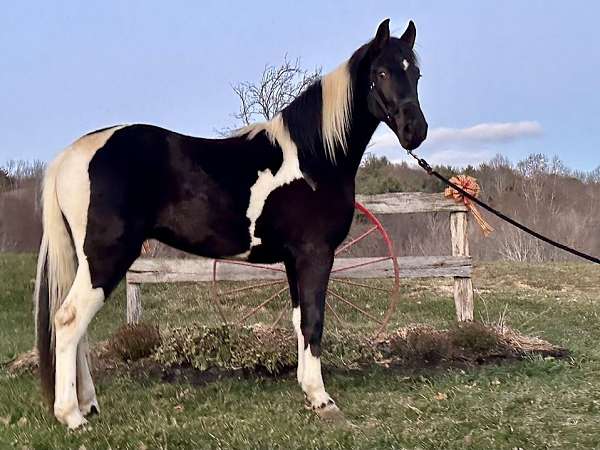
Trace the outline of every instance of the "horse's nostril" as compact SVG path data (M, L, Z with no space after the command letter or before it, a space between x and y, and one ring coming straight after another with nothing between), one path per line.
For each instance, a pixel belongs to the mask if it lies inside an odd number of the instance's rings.
M414 127L412 123L408 123L404 126L403 131L403 132L408 138L408 136L413 134L414 132Z

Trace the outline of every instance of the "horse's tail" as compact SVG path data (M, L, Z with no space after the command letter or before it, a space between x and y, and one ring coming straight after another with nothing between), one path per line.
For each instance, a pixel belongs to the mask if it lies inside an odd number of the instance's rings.
M76 270L75 251L67 224L60 207L56 187L57 179L64 153L56 158L47 168L44 176L42 197L43 207L43 234L38 258L36 284L34 294L36 334L36 342L39 358L39 368L42 390L51 406L54 402L55 366L55 344L54 315L64 300L74 279Z

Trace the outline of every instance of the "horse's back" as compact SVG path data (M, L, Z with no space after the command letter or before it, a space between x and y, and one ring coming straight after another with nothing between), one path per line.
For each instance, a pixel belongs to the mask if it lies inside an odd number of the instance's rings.
M251 190L260 172L266 169L276 172L281 164L281 151L273 147L266 137L259 136L249 140L240 136L227 139L206 139L191 137L150 125L129 125L102 129L83 136L60 155L60 189L57 193L66 219L76 240L89 261L93 284L112 288L138 255L143 239L155 238L172 246L198 255L225 257L243 253L250 249L249 220L246 214Z

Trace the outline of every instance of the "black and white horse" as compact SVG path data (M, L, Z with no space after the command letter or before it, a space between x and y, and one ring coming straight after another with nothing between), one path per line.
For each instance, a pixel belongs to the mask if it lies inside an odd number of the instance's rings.
M412 21L400 38L390 37L388 19L378 27L375 38L355 51L350 59L315 83L269 122L252 125L225 140L190 137L150 125L125 125L102 129L82 137L61 153L47 168L43 189L43 236L39 256L35 297L37 336L42 383L58 420L72 429L84 424L86 415L99 409L87 357L86 328L136 258L145 239L153 238L189 253L210 257L235 257L263 263L285 262L293 308L292 320L298 337L298 380L312 409L323 411L338 411L323 385L320 359L326 289L336 248L347 235L354 213L355 176L367 144L381 120L394 131L403 147L413 150L426 138L427 124L418 102L417 85L420 74L413 48L416 31Z

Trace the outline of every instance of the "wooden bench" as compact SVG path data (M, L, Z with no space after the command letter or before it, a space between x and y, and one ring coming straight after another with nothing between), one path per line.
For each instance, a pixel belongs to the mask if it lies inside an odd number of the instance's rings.
M452 256L397 257L401 277L410 278L441 277L454 277L454 297L457 321L473 321L472 261L470 256L467 236L468 226L467 210L465 206L445 198L440 194L414 193L390 193L377 195L357 196L357 200L374 214L394 214L440 212L450 213L451 249ZM140 258L134 262L127 274L127 323L135 323L140 320L142 312L140 292L140 283L202 282L213 281L215 266L212 259L199 258L187 259L162 259ZM392 261L388 259L376 262L377 258L349 258L337 257L334 263L334 270L369 262L374 263L355 268L345 273L343 277L364 279L393 277ZM278 270L265 270L247 265L231 264L218 264L218 280L231 281L262 280L276 280L285 277L282 264L268 266Z

